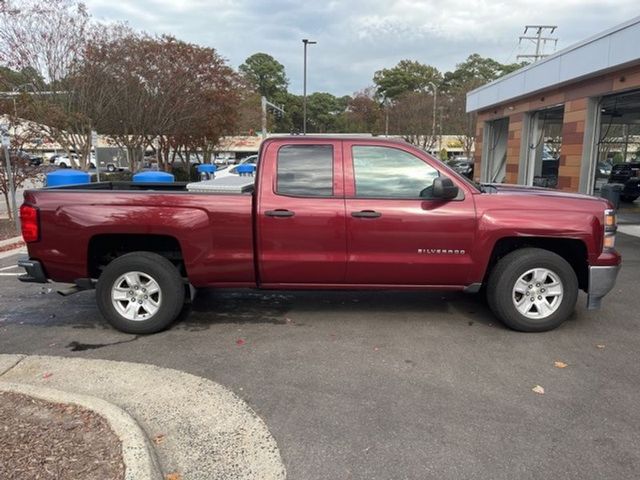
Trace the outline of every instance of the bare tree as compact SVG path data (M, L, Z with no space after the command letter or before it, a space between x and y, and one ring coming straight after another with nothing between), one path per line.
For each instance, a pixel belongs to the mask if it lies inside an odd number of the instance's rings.
M436 146L437 136L433 134L434 128L432 116L433 106L433 97L430 93L416 92L407 92L400 95L394 102L390 108L389 114L391 131L400 135L408 142L425 150L431 150Z
M349 132L372 133L378 133L384 130L384 120L385 112L380 104L375 97L375 91L372 86L355 94L349 101L346 112L344 114L344 129Z
M50 0L46 3L36 0L26 0L20 1L6 0L0 4L0 65L16 70L33 72L33 77L19 88L26 93L17 104L20 108L18 115L40 123L50 136L68 151L72 150L79 154L81 167L87 169L90 147L90 133L92 128L91 113L92 106L86 95L91 88L77 72L83 61L90 24L90 17L83 3L73 0Z
M7 208L9 218L13 218L9 195L11 190L9 181L10 177L13 185L13 191L15 191L24 185L26 181L36 177L38 172L37 167L31 164L28 157L23 150L24 145L31 142L37 134L29 124L17 124L9 117L4 117L9 119L9 123L4 125L9 131L13 133L9 150L10 156L10 176L7 170L4 155L0 150L3 159L0 163L0 191L3 195Z
M236 75L213 49L186 43L169 36L153 37L130 33L126 35L91 43L87 51L83 75L97 79L92 83L101 85L100 98L92 101L100 115L95 115L100 131L112 136L128 150L131 170L135 170L144 147L157 141L161 166L165 168L179 157L188 163L188 158L194 151L207 152L218 142L220 136L234 130L237 120L237 106L239 99L239 83Z

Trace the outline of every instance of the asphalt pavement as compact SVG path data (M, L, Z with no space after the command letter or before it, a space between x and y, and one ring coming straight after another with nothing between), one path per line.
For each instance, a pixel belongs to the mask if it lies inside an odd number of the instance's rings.
M478 297L455 293L383 292L289 292L201 291L189 315L166 332L149 336L132 336L115 331L101 319L91 291L64 298L55 294L55 285L22 285L12 275L0 275L0 352L139 362L176 369L209 379L231 389L260 416L277 442L289 479L539 479L635 479L640 468L640 299L637 293L640 277L640 238L620 234L617 242L625 260L615 290L604 300L602 311L586 311L582 293L576 313L558 330L537 334L512 333L495 320ZM0 274L18 273L10 268L16 258L0 258ZM532 391L535 386L544 387L544 396ZM561 362L567 366L559 369L553 362Z

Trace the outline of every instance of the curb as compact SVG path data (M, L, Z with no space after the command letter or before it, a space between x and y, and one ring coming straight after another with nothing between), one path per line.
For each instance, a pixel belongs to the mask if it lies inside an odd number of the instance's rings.
M286 469L275 439L262 419L250 406L231 390L211 380L181 371L147 364L77 357L30 356L0 354L0 390L3 382L48 388L81 394L92 399L102 399L133 418L156 459L159 471L168 476L193 480L229 479L240 480L286 480ZM128 480L134 477L127 475Z
M621 233L637 237L640 237L640 225L622 224L618 226L618 231Z
M4 240L0 240L0 248L5 246L10 245L21 242L23 242L22 236L18 236L10 238Z
M136 421L122 409L110 403L98 398L82 394L74 394L44 387L7 382L0 380L0 391L23 394L53 403L74 404L92 411L105 418L115 434L122 442L122 456L125 467L125 480L156 480L162 478L157 459L148 439Z
M18 245L14 248L10 249L11 250L0 251L0 259L7 258L17 254L21 254L21 253L25 254L27 253L27 249L25 244L16 244Z

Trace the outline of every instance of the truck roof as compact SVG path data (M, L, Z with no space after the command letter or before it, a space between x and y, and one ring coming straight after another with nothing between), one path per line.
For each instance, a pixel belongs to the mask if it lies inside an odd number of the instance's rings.
M266 138L264 142L279 141L296 142L294 141L323 140L345 140L350 141L365 140L369 142L408 144L404 139L396 137L372 136L368 134L359 135L355 134L308 134L306 135L276 135Z

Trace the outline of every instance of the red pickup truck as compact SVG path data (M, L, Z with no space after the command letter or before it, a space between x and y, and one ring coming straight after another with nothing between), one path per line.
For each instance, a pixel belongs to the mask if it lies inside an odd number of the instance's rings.
M402 142L375 138L318 137L293 136L269 138L261 146L257 172L241 190L219 193L190 191L184 183L146 184L107 182L26 191L21 212L23 234L30 257L20 262L27 272L20 279L27 282L57 281L76 284L64 293L95 287L99 310L115 328L132 333L154 333L167 327L177 318L193 287L284 289L398 289L484 292L493 313L511 328L522 331L543 331L557 327L573 312L580 288L588 293L588 308L596 308L613 287L622 259L615 249L616 218L610 204L603 199L545 189L506 185L482 185L471 182L421 150Z

